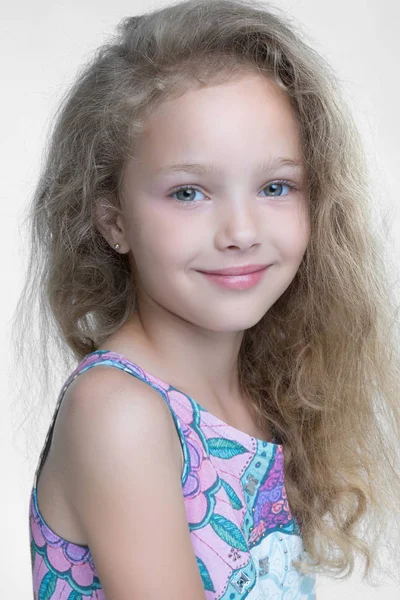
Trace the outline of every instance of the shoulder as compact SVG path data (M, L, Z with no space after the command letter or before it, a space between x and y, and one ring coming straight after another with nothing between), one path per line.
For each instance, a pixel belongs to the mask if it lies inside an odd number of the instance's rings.
M89 424L93 425L94 418L101 427L104 417L111 426L124 426L128 417L135 417L134 421L129 423L130 428L138 425L138 417L142 426L163 427L168 419L170 412L165 400L161 396L151 385L120 369L104 365L96 365L79 375L67 388L62 404L65 415L74 420L74 424L79 428Z
M102 468L95 462L98 456L111 455L126 452L144 453L151 445L153 450L167 453L171 458L180 478L182 463L176 452L177 444L177 434L172 416L166 402L158 392L147 383L119 369L104 365L98 365L82 373L68 386L61 404L59 417L56 422L56 436L59 455L73 462L93 459L93 468Z

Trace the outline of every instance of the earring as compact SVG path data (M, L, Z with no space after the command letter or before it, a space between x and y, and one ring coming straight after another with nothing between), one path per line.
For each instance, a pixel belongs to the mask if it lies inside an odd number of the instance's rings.
M114 244L114 248L115 250L119 250L120 246L119 243L115 243L117 244Z

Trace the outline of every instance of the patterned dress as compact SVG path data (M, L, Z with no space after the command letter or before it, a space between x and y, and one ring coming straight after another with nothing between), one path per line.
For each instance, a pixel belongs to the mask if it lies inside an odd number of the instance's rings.
M69 384L83 372L98 365L106 365L123 370L153 387L165 400L172 414L184 456L184 464L181 483L191 540L204 587L206 600L315 600L315 575L302 575L292 566L292 560L306 554L299 524L292 515L287 500L284 481L283 446L277 443L265 442L228 425L205 409L192 398L165 382L153 376L120 354L106 350L89 353L70 375L61 390L50 427L36 469L29 507L29 524L34 600L107 600L89 547L71 542L60 537L47 525L38 505L37 484L39 474L49 449L55 421L64 394Z

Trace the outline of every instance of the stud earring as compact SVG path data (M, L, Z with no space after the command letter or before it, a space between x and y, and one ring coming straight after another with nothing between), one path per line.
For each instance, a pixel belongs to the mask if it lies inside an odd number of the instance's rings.
M115 250L119 250L120 246L119 243L115 243L117 244L114 244L114 248Z

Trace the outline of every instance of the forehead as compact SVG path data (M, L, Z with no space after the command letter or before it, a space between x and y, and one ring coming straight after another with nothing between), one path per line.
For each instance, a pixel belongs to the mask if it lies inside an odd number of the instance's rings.
M138 151L146 149L155 154L162 147L164 153L167 144L170 152L182 152L198 148L201 143L227 151L234 146L240 150L243 146L263 147L267 150L271 150L273 145L279 144L283 147L277 153L290 149L297 151L299 143L299 125L288 97L274 82L260 75L250 74L237 79L215 85L200 87L187 90L181 96L164 101L146 121L142 135L137 146Z

